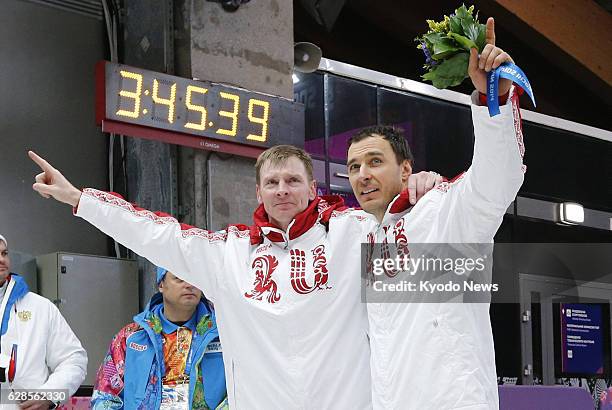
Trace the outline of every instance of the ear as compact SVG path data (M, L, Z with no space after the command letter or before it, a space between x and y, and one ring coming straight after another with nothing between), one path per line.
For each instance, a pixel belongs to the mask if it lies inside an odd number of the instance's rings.
M256 184L256 195L258 203L258 204L262 204L263 201L262 200L260 192L260 188L259 184Z
M405 184L407 183L409 177L412 173L412 167L409 160L404 160L400 166L401 168L401 173L402 183Z
M164 284L164 280L162 280L158 285L158 291L163 294L164 289L163 284Z
M315 199L317 195L317 185L316 180L313 179L310 184L309 193L309 200L311 200L311 201Z

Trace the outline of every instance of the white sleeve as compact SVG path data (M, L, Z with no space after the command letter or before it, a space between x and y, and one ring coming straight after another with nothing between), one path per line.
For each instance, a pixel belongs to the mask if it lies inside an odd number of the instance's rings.
M512 89L506 104L500 108L501 114L490 118L486 106L471 105L475 139L473 159L470 168L455 182L449 183L440 188L448 190L440 204L439 216L437 221L440 237L447 242L466 243L486 243L491 242L501 223L506 210L516 196L524 180L525 167L522 162L524 150L518 103L518 97ZM477 101L477 95L471 97Z
M224 253L227 235L225 231L213 232L182 225L175 219L167 215L136 208L130 203L115 195L105 192L87 188L83 192L75 213L120 243L153 263L170 271L178 277L199 288L210 300L215 301L217 288L217 275L223 272Z
M48 312L47 334L42 337L46 337L46 363L50 371L49 379L39 388L43 389L67 389L70 397L74 394L86 377L88 359L87 354L80 342L55 305L48 301L46 301Z

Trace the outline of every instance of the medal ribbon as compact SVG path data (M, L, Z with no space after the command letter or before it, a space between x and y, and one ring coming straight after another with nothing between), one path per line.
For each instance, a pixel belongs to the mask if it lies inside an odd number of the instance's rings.
M535 100L531 86L524 72L516 65L509 62L505 62L498 67L487 74L487 104L490 116L492 117L500 114L499 103L499 90L498 88L499 78L504 78L508 79L522 87L529 96L535 107L536 105Z

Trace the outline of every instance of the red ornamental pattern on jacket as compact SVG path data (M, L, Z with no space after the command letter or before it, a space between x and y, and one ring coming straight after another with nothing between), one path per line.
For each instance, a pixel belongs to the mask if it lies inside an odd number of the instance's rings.
M305 251L298 249L293 249L290 251L291 259L291 283L294 290L300 294L307 294L312 292L317 289L328 289L331 287L327 285L328 279L327 260L325 254L325 245L319 245L311 251L313 256L314 283L309 286L306 280L306 262Z
M407 237L405 233L404 220L403 218L397 222L393 228L394 243L397 250L397 257L402 260L410 256ZM385 260L391 258L387 236L390 226L385 226L383 229L385 237L381 245L381 257ZM396 276L401 271L397 269L387 269L383 263L383 268L386 276L391 278Z
M290 249L290 276L292 288L299 294L307 294L317 290L332 289L328 284L329 277L325 252L325 245L319 245L312 250L313 260L312 264L314 273L314 280L312 284L308 285L306 277L307 272L306 265L306 254L304 250L298 249ZM262 300L265 298L270 303L276 303L281 299L281 295L278 291L278 286L272 276L279 264L277 258L272 255L263 255L258 257L253 261L252 268L255 269L255 279L253 283L253 288L250 292L245 292L244 296L256 300Z
M245 292L245 297L257 300L261 300L267 292L268 294L266 298L269 303L275 303L279 301L281 296L278 292L278 287L276 283L272 278L272 275L278 266L278 260L275 256L269 255L265 255L258 257L253 261L252 268L255 269L254 289L249 292Z
M367 278L367 282L370 286L374 281L375 277L374 276L374 268L373 261L375 240L375 236L373 232L367 233L367 242L365 258L365 262L366 266L365 269L365 273Z

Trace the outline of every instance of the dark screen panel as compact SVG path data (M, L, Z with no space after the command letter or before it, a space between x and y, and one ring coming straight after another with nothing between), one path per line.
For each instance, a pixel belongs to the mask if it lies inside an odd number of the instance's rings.
M403 128L415 158L414 171L429 170L436 171L448 177L452 177L466 170L471 162L473 151L473 129L470 110L468 107L410 93L400 92L384 89L379 89L379 113L381 124L392 124Z
M346 163L347 145L348 139L362 128L377 124L376 105L376 87L371 85L356 81L328 75L326 93L329 122L329 157L331 161Z
M524 121L523 126L526 151L524 161L527 166L525 181L519 193L563 200L569 200L578 202L587 207L605 210L612 210L612 143L594 138L581 135L568 131L553 128L542 125Z
M324 76L317 72L308 74L300 73L295 73L294 88L294 100L299 103L304 104L305 110L305 147L306 151L316 158L325 159L325 149L324 145L325 139L325 124L324 101Z

